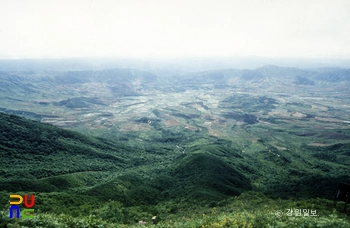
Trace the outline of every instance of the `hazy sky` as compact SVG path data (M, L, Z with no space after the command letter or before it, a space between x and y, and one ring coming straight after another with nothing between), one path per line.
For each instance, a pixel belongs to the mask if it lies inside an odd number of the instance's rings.
M350 0L199 0L88 0L0 0L0 58L17 57L140 57L209 56L255 56L278 57L315 57L350 58Z

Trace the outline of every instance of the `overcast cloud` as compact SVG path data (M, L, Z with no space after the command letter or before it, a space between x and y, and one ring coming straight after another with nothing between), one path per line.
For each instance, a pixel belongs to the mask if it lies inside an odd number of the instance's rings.
M0 0L0 58L37 57L158 57L191 56L240 56L295 57L350 58L350 0L293 0L289 1L265 0L202 0L198 1L184 0L169 1L165 0L113 0L71 0L65 1L51 0Z

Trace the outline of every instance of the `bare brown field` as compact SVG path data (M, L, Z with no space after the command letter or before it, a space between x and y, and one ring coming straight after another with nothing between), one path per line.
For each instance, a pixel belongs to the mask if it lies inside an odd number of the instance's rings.
M167 120L163 122L166 127L169 128L167 127L172 127L181 125L181 122L180 122L174 118L173 119Z

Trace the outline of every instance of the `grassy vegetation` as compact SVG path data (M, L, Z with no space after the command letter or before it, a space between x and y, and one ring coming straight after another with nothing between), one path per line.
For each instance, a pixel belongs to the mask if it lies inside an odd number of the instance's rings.
M272 199L267 197L260 193L248 191L236 197L228 198L222 201L212 202L206 205L199 205L194 201L189 201L182 199L171 201L164 201L156 205L138 206L134 206L128 207L116 201L111 201L104 203L87 203L75 208L74 213L53 213L36 210L34 219L8 219L8 211L4 210L0 212L0 225L3 227L60 227L137 227L141 224L147 227L263 227L348 227L350 220L346 213L340 213L339 211L342 204L338 204L338 207L334 208L332 201L318 198L313 198L306 200L292 200ZM59 205L52 205L51 208L56 208L58 212L69 206L63 203ZM300 209L301 213L295 213L295 209ZM289 215L290 209L294 211Z
M338 182L349 182L350 134L347 118L349 113L342 102L349 97L330 91L320 98L318 91L324 87L313 77L309 78L314 84L304 80L306 76L299 70L286 77L286 83L272 73L283 74L284 70L272 67L267 67L252 71L224 70L220 72L206 72L179 78L176 84L170 83L168 79L158 79L150 74L124 69L96 72L55 72L48 76L37 75L29 80L15 77L6 90L0 90L2 111L23 116L75 130L76 132L6 114L0 113L0 227L122 227L139 226L138 222L150 227L349 227L349 210L342 212L342 202L334 209L332 202ZM35 193L35 219L8 219L9 194ZM318 216L287 216L287 209L303 209L316 210ZM295 91L304 91L304 86L312 87L311 92L294 97ZM203 80L203 85L197 83L200 76ZM33 88L30 93L25 93L27 87Z
M178 143L185 133L176 133L169 129L163 129L163 133L177 140L165 143L161 141L147 146L144 142L124 144L123 140L118 142L84 135L10 115L0 113L1 136L1 175L0 184L2 191L0 200L2 207L0 224L6 227L16 226L29 227L35 226L50 227L96 227L131 226L142 220L150 227L287 227L294 225L302 227L325 226L347 227L349 212L340 212L341 203L337 208L332 208L332 202L323 198L332 198L337 183L348 178L345 166L341 169L334 163L326 163L321 159L310 160L307 155L290 154L286 151L279 151L270 145L265 151L250 153L243 153L235 148L231 141L209 137L187 142L185 148L174 150L172 145ZM9 219L7 206L10 193L36 193L35 219ZM280 209L284 214L288 208L317 210L318 218L299 216L275 216ZM331 147L340 154L346 154L346 144Z

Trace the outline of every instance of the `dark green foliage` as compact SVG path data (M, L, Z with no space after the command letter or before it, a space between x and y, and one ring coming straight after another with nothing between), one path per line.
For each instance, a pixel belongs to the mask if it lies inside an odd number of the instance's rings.
M79 123L74 129L100 137L91 137L14 116L0 114L0 191L0 202L4 209L0 214L0 226L26 227L120 227L129 227L141 220L146 221L149 227L156 223L160 227L266 227L317 227L323 224L341 225L341 219L335 219L325 214L339 215L322 199L309 199L316 197L333 199L337 183L349 180L350 151L346 112L336 109L342 105L336 98L341 95L346 102L346 93L330 93L331 101L318 99L329 76L335 74L341 80L347 80L345 71L333 69L312 71L269 66L250 71L233 70L211 71L193 74L189 77L168 79L157 77L150 73L127 69L118 69L102 71L60 72L51 73L48 77L32 73L9 74L4 81L3 95L5 111L39 120L55 110L61 117L76 117ZM36 194L37 219L28 221L8 221L8 194L13 193L25 194L31 192ZM291 220L284 218L278 221L267 210L285 209L291 206L320 209L323 214L317 219L330 218L331 221ZM297 99L285 89L290 86L297 91L306 87L297 85L314 84L306 88L316 88L315 93L305 93L305 98ZM164 95L171 94L171 99L163 105L157 103L158 92ZM100 85L106 94L88 91L89 83ZM45 89L63 85L64 89L50 95ZM123 128L124 123L140 127L139 131ZM194 96L182 100L182 90ZM175 119L177 124L168 127L166 120ZM23 104L29 106L20 111L12 110ZM321 80L316 76L332 71ZM22 94L13 96L5 92L14 91ZM339 102L332 109L332 100ZM285 201L276 198L290 199Z
M236 96L231 96L226 98L220 103L220 107L225 108L242 110L247 113L262 111L266 113L270 111L275 108L275 105L279 103L274 99L266 96L260 96L256 97L247 95L238 95Z
M343 182L349 179L345 176L331 177L326 174L319 173L318 174L303 176L297 179L293 178L293 179L271 181L271 184L264 193L274 198L290 198L291 196L304 199L315 197L334 199L337 188L339 182ZM279 181L279 184L275 183ZM310 191L311 188L314 191Z
M39 114L32 112L25 111L19 110L15 110L3 108L0 108L0 111L5 113L19 116L34 120L41 121L42 118L46 117L53 118L57 117L58 116L52 115L45 115Z
M151 73L130 69L117 69L97 71L31 72L1 73L2 111L40 120L44 117L55 117L41 120L79 131L86 135L4 114L0 114L0 204L4 205L0 213L0 226L25 227L129 227L142 220L150 227L216 227L343 227L349 210L343 214L336 212L342 205L333 210L328 201L316 197L332 199L338 182L349 182L350 146L346 104L348 91L345 83L336 84L331 77L343 81L348 80L348 70L336 69L322 69L306 70L267 66L254 70L226 70L192 73L168 71L164 77L162 70L158 77ZM10 193L26 194L35 192L37 216L34 220L8 220L8 197ZM313 220L308 218L276 218L273 210L283 210L290 207L302 207L320 210L321 216ZM75 125L69 125L72 119L77 120ZM100 137L85 136L89 134Z
M53 105L58 106L64 106L68 108L88 108L92 107L90 106L95 104L98 105L104 105L99 99L95 98L92 98L80 97L78 98L70 98L72 99L63 100L59 102L53 102Z
M23 119L19 117L2 114L0 112L0 127L2 130L0 137L1 157L6 158L1 160L2 176L15 181L30 178L40 178L49 177L77 172L96 171L107 171L118 170L128 166L125 153L125 148L117 144L85 136L77 133L64 130L45 124ZM34 181L28 184L32 186L38 185L38 189L42 189L41 182ZM0 181L0 184L8 185L10 182L15 186L15 182ZM60 183L56 181L55 186L64 188L65 184ZM52 184L47 185L49 190ZM32 189L35 187L28 187Z
M235 113L229 112L222 115L226 118L230 118L234 119L238 121L242 121L248 124L254 124L258 122L256 116L252 114L242 113Z
M348 140L350 139L350 135L345 135L340 133L330 132L325 132L321 134L317 137L322 138L329 139L344 140Z
M338 143L328 146L318 147L308 146L304 145L303 148L306 150L310 151L313 157L323 160L333 162L337 162L337 156L342 155L346 156L350 156L350 144L346 144Z
M134 121L136 122L143 123L158 122L159 122L159 120L152 118L143 117Z
M249 179L233 167L212 155L200 152L195 152L182 158L178 162L179 164L173 172L174 177L178 179L178 180L185 189L189 189L185 193L199 198L203 200L218 199L230 195L237 195L246 190L251 189ZM196 188L192 190L191 185L195 183Z
M269 137L259 139L257 143L264 145L266 149L253 153L245 153L231 140L204 135L203 132L178 131L164 127L158 119L141 118L135 122L148 123L162 135L155 135L141 142L133 139L138 137L136 133L121 134L126 139L118 142L108 139L91 137L14 116L0 114L0 126L3 130L0 135L0 153L2 158L0 172L0 187L7 196L0 199L5 205L8 201L8 193L31 192L38 194L36 209L45 212L78 216L93 215L110 222L132 224L144 218L150 219L154 214L159 214L160 221L165 221L169 213L179 213L179 205L183 204L183 200L195 204L217 207L221 205L220 201L253 189L275 198L304 198L315 197L332 198L338 182L349 179L347 168L336 164L333 157L323 157L328 154L348 156L349 144L341 143L326 147L301 146L299 149L306 153L295 153L293 145L287 150L279 150L269 144ZM313 134L293 134L294 137L328 137L332 140L335 136L348 135L346 131L334 133L324 131ZM259 97L256 102L275 103L267 97ZM288 132L288 129L272 129L271 134ZM162 110L154 112L162 117ZM157 206L169 202L168 206ZM322 158L316 160L312 160L313 157Z

